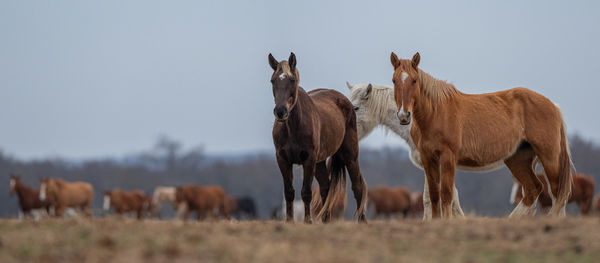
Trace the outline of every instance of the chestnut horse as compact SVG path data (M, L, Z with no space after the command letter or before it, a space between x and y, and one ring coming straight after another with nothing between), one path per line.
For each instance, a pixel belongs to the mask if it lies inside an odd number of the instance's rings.
M228 219L230 218L229 213L226 208L225 199L226 195L224 189L218 186L185 185L187 186L177 186L175 196L178 209L177 210L178 217L186 221L191 211L196 211L198 220L202 219L207 215L213 217L221 215ZM216 211L218 214L214 215Z
M421 56L417 52L411 60L400 60L392 51L391 62L394 68L393 80L395 101L397 105L397 116L401 125L410 125L410 135L419 153L426 174L433 218L450 218L453 196L455 171L457 167L478 170L491 170L505 164L525 189L524 199L516 207L509 217L533 216L536 211L536 201L542 190L542 185L536 177L534 171L534 162L539 161L545 169L553 204L550 215L564 216L566 205L571 191L571 172L572 164L568 145L566 128L560 110L553 102L541 95L525 88L518 88L487 94L465 94L456 89L453 85L436 79L418 68Z
M576 202L580 209L582 215L587 215L591 208L593 199L595 184L594 180L592 176L577 173L572 175L573 184L572 193L567 203ZM548 208L552 206L552 200L548 192L547 185L543 184L543 190L538 199L541 208L546 212ZM516 204L522 200L522 187L518 182L514 182L511 194L511 203ZM538 179L542 182L544 182L545 178L543 174L537 174Z
M295 193L293 186L293 164L299 164L303 166L303 182L301 193L305 212L304 223L312 223L310 205L312 198L311 186L315 176L320 188L323 207L318 217L327 223L335 202L334 198L338 196L337 191L346 191L346 183L345 172L348 171L357 205L356 214L359 222L366 222L365 207L367 191L366 184L361 174L358 159L358 142L356 126L356 118L351 102L342 94L334 90L324 89L319 89L307 92L299 86L300 76L297 68L295 55L292 52L287 61L278 62L270 53L268 57L269 64L273 70L271 80L275 106L274 111L275 119L272 132L278 166L283 177L286 206L286 218L288 222L293 220L293 204Z
M357 118L358 139L361 140L373 131L377 126L381 126L403 138L409 146L409 156L414 165L418 168L423 169L420 159L420 155L410 136L410 128L399 123L396 115L397 111L397 107L394 98L394 91L392 87L368 84L364 83L353 85L347 82L346 84L350 91L350 99L354 106ZM421 203L424 207L423 220L431 220L431 204L428 193L427 179L425 176L423 201L422 199ZM460 206L459 196L458 191L455 186L452 205L452 215L456 217L463 217L464 214Z
M47 201L41 201L39 198L39 189L34 189L27 186L22 183L19 176L11 173L10 180L10 187L9 192L11 195L15 193L18 197L19 211L19 219L21 216L28 217L26 216L34 217L33 213L32 215L33 210L45 209L49 215L49 211L50 205Z
M151 207L151 199L144 193L142 191L136 190L128 192L125 192L119 189L115 189L111 191L105 191L103 197L103 210L106 212L110 211L111 207L120 217L124 213L135 212L137 219L143 220L144 212L149 212Z
M425 212L424 211L423 192L415 192L411 193L411 206L410 213L411 211L411 216L416 218L417 217L418 217Z
M76 208L80 208L87 217L91 216L91 205L94 194L91 184L84 182L74 182L70 183L61 179L45 178L41 180L40 192L39 197L41 201L48 201L55 209L55 217L62 217L64 210L69 207Z
M346 192L340 191L335 192L338 196L334 197L335 203L334 203L330 212L331 216L331 219L343 219L347 203L347 199ZM312 189L311 213L315 217L320 212L322 208L322 204L321 200L322 200L319 187L314 186Z
M401 213L405 219L407 217L411 207L411 193L409 189L404 187L398 187L392 188L385 186L380 186L369 189L368 194L369 198L368 203L374 207L374 213L372 219L376 219L380 214L381 216L391 218L394 214Z

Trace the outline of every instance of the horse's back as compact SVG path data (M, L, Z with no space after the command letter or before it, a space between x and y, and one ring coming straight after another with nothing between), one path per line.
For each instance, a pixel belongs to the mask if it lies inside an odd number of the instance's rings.
M321 113L330 113L333 109L337 109L341 112L346 120L353 111L353 105L346 96L339 92L335 90L331 89L317 89L307 92Z

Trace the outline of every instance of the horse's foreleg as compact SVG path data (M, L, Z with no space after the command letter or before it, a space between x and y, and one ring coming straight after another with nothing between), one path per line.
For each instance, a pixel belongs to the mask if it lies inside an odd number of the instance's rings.
M283 178L284 188L284 195L286 203L286 222L294 222L293 209L293 204L295 192L293 185L293 177L292 164L280 157L277 158L278 165Z
M423 215L423 221L431 221L432 217L432 210L431 201L429 195L429 189L427 177L425 174L424 190L423 191L423 208L424 206Z
M304 223L308 224L312 224L312 218L310 208L310 204L312 200L312 186L313 178L315 173L316 165L313 160L308 160L303 166L303 183L301 191L301 196L304 203L305 210Z
M425 171L426 175L427 190L430 202L431 210L431 218L441 218L440 185L440 167L437 161L424 156L422 156L423 167ZM424 194L424 200L425 198L425 192Z

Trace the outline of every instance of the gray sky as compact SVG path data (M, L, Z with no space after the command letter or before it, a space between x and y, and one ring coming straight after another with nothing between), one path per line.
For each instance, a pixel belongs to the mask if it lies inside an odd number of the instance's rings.
M273 99L269 81L271 70L266 60L270 51L279 59L287 58L291 50L296 53L303 87L308 90L321 87L333 88L347 94L345 81L391 84L392 68L389 61L389 53L394 50L400 57L409 58L418 50L421 54L421 68L438 78L448 80L466 93L482 93L522 86L538 91L561 105L570 133L578 132L585 137L600 141L600 123L597 112L600 33L600 2L558 1L463 1L410 1L404 2L338 1L152 1L1 1L0 11L0 149L23 158L38 158L52 156L83 158L121 155L150 147L159 134L166 134L190 146L204 144L210 153L231 153L273 149L271 137ZM374 147L400 144L400 140L377 131L360 145Z

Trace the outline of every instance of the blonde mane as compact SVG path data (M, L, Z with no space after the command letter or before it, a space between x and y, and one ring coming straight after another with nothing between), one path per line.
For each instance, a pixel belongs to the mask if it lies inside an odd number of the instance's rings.
M391 107L395 107L394 95L393 88L388 86L380 86L372 85L372 90L369 95L366 105L369 109L370 117L371 120L375 120L379 123L383 123L388 115L388 111ZM358 96L362 96L368 84L360 84L359 83L360 87L352 89L350 96L352 100L356 99Z
M453 85L444 81L436 79L427 73L419 69L419 80L420 78L422 92L428 96L433 102L439 102L453 97L461 93Z

